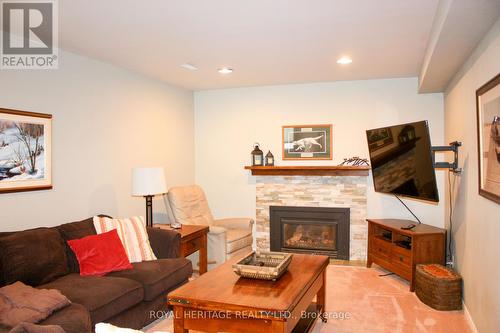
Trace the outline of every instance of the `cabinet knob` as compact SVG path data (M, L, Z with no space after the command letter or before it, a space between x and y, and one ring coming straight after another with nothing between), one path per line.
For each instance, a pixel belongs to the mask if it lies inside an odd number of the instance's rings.
M403 257L401 256L399 257L400 261L403 261Z

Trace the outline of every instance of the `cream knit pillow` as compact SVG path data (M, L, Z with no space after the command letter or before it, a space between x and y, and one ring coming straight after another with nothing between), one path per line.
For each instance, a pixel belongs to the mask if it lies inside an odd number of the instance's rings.
M120 239L124 247L130 262L137 262L153 260L157 259L154 254L150 244L144 220L142 216L122 219L113 219L106 217L102 217L94 216L93 220L94 226L98 234L110 231L116 229Z

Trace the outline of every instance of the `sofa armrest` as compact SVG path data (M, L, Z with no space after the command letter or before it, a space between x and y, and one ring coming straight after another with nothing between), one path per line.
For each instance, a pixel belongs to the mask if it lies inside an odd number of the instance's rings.
M225 219L220 219L214 220L214 225L226 228L227 229L252 229L253 223L254 225L254 220L250 218L223 218Z
M148 234L150 243L154 253L158 259L175 258L180 258L180 244L181 238L180 233L172 230L166 230L164 229L147 227Z

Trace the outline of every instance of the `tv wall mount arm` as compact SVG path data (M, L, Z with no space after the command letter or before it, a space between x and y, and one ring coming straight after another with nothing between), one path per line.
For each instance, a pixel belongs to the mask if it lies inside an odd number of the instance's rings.
M435 168L441 168L448 169L454 173L458 174L462 172L462 168L458 168L458 149L462 144L461 142L455 141L446 146L431 146L432 157L432 161ZM435 152L446 152L451 150L454 154L454 162L435 162Z

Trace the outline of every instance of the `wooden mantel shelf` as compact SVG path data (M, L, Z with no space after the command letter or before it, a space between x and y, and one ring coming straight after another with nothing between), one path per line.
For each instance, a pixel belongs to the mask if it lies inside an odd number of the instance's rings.
M251 170L252 175L257 176L368 176L370 168L369 166L245 166L245 170Z

